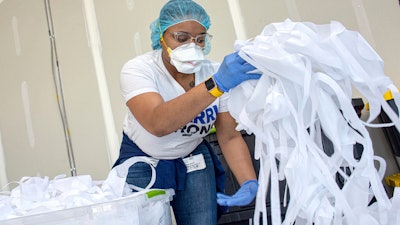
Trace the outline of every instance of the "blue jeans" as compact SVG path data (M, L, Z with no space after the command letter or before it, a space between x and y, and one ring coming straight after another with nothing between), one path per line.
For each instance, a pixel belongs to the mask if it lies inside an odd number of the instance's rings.
M184 190L175 190L175 194L171 204L172 208L173 208L177 225L213 225L217 224L217 213L216 190L216 181L213 161L208 148L205 144L200 144L192 153L192 155L203 154L206 165L205 169L195 171L188 173L186 177L185 188ZM151 176L151 170L148 164L142 163L135 163L129 170L126 182L140 187L144 187L149 183Z

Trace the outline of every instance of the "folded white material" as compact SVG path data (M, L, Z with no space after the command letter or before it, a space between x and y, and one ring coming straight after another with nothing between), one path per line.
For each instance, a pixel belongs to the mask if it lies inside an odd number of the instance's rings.
M384 160L374 155L371 139L365 126L379 127L393 125L400 131L400 118L390 107L383 96L389 89L393 94L396 105L400 108L398 89L384 73L382 60L358 32L346 30L339 22L333 21L329 24L317 25L307 22L293 22L288 19L281 23L274 23L266 26L260 35L248 41L236 41L235 48L239 51L239 55L263 73L262 77L257 81L247 81L230 91L230 99L228 106L232 115L238 122L237 130L245 130L249 133L254 133L256 138L255 158L260 160L259 190L257 198L254 222L258 225L259 217L263 218L263 224L267 224L267 214L265 201L269 178L271 183L271 210L272 224L292 224L351 225L400 224L400 221L389 221L390 213L400 214L400 209L390 201L382 185L382 180L386 165ZM370 116L366 122L362 121L355 112L351 102L352 88L356 88L367 100L370 106ZM279 192L279 180L286 179L290 197L285 219L281 220ZM330 156L324 153L321 137L321 130L333 142L334 153ZM393 122L389 124L371 124L379 114L382 108ZM358 160L353 157L353 146L356 142L363 146L362 157ZM335 180L337 173L346 179L343 188L339 187ZM351 170L350 176L342 171L343 166ZM374 165L374 161L379 162L379 172ZM373 205L369 205L373 197L377 200Z

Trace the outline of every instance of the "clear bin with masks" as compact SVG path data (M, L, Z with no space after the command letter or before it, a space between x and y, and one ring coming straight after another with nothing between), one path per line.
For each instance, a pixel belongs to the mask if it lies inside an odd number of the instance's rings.
M44 213L20 217L12 219L0 221L0 225L111 225L171 225L172 221L170 207L170 202L175 191L171 189L164 190L160 189L151 189L138 192L128 196L106 202L72 208Z

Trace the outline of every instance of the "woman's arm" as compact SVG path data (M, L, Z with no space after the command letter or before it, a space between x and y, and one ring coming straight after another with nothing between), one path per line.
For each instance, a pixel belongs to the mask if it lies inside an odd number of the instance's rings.
M165 102L159 94L154 92L145 93L134 97L127 102L127 105L129 109L142 126L151 133L156 136L163 136L173 132L184 126L199 114L203 110L216 99L208 92L204 82L189 90L189 91L169 101Z
M237 124L233 118L227 111L223 113L219 113L215 124L216 128L217 136L220 147L230 169L233 173L240 185L244 182L248 180L255 180L257 179L255 171L252 162L251 156L248 148L240 132L235 130Z

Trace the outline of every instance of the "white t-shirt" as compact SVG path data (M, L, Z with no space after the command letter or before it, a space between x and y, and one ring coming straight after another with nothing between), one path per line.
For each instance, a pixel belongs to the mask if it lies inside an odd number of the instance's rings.
M229 95L224 94L205 109L194 119L185 126L170 134L160 137L155 136L144 129L129 110L124 120L123 129L126 135L146 153L154 158L163 159L174 159L186 156L192 152L201 142L203 137L207 135L211 129L215 121L218 112L224 112L228 111L227 104L227 96ZM168 101L177 97L185 93L183 87L172 77L163 64L161 57L161 50L155 50L132 59L123 66L120 79L122 94L126 102L133 97L146 92L157 92L163 97L164 101ZM202 82L215 73L219 67L219 63L206 60L203 64L200 71L195 74L195 81L196 85Z

